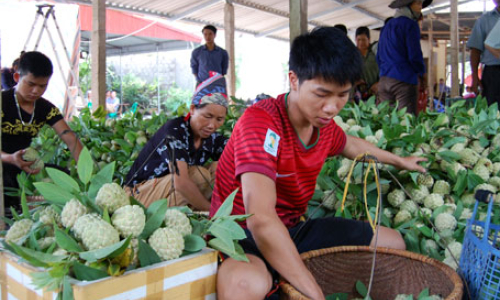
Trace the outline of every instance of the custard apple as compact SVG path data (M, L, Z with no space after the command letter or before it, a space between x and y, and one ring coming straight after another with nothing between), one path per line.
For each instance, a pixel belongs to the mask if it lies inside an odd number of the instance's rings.
M400 210L396 215L394 218L394 224L396 225L410 221L412 218L412 217L411 213L405 210Z
M182 254L184 247L184 239L181 233L171 228L159 228L153 232L148 241L149 245L152 247L162 260L169 260L178 258Z
M41 250L43 250L49 247L56 241L55 237L43 237L45 238L38 239L37 242Z
M491 146L492 146L497 149L499 149L500 147L500 133L499 133L494 136L494 137L491 141Z
M485 148L483 147L479 141L480 140L475 140L471 143L469 144L469 148L473 150L478 153L479 153L483 152Z
M192 227L189 219L185 214L180 211L176 209L169 209L166 211L165 218L165 226L172 229L177 230L183 236L189 235L192 231Z
M394 214L391 208L386 207L386 208L383 209L383 213L388 219L392 219L394 216Z
M123 238L127 238L129 236L135 237L139 236L142 232L145 226L146 218L144 211L140 206L136 205L127 205L117 209L113 214L111 218L112 225L120 232L120 234Z
M405 200L406 196L403 190L399 189L395 189L389 193L387 198L389 203L394 207L399 207L404 200Z
M425 197L426 196L430 194L429 190L428 189L425 185L420 185L420 186L413 188L410 189L409 192L412 197L412 200L419 204L422 204Z
M421 186L426 186L424 187L430 188L432 187L434 183L434 179L431 174L419 174L417 178L417 184Z
M426 217L429 218L432 216L432 210L426 207L422 207L421 209L420 207L420 214L418 214Z
M57 256L64 256L68 255L68 253L65 249L61 248L56 248L52 254L52 255Z
M349 125L350 126L352 126L357 125L357 121L355 119L349 118L351 119L348 119L345 123Z
M37 160L32 164L28 167L32 170L40 170L44 168L45 166L44 161L40 159Z
M51 206L46 206L39 212L38 217L39 221L46 225L52 225L55 220L56 224L61 222L61 218L58 212Z
M444 263L454 270L457 270L458 269L458 265L456 261L451 257L445 257L444 261L443 259L443 263Z
M415 215L418 209L418 207L417 205L414 201L410 200L406 200L401 203L400 208L401 210L405 210L409 212L411 215Z
M73 227L74 224L78 218L86 214L87 213L87 209L79 200L75 199L72 199L66 203L62 211L61 216L61 221L64 227L69 228Z
M500 178L499 176L495 176L490 178L489 177L488 183L493 186L497 188L497 189L500 188Z
M85 248L90 251L107 247L119 242L119 232L110 224L98 217L96 217L85 225L80 228L79 224L79 220L86 216L81 216L75 224L75 229L78 228L78 233Z
M424 198L424 206L428 208L433 210L443 205L444 204L444 200L442 195L441 194L433 193Z
M445 257L449 257L453 255L454 258L458 260L460 259L460 257L462 250L462 244L459 242L455 241L448 244L446 249L445 250Z
M482 165L486 167L490 173L494 171L494 167L492 161L489 159L485 157L481 157L478 161L476 165Z
M467 220L471 218L473 213L471 209L469 208L464 208L462 211L461 216L460 214L459 220Z
M461 198L462 204L466 207L470 207L475 205L476 200L474 194L475 193L466 193L468 194L463 194Z
M350 166L341 166L338 170L337 168L337 173L338 177L342 180L346 180L346 178L350 170Z
M483 165L476 164L472 171L482 179L483 179L483 181L487 182L490 177L490 173L487 167Z
M493 175L499 175L500 177L500 162L495 162L494 164L493 162L492 171Z
M438 251L438 247L437 243L433 240L429 239L426 239L424 243L424 251L428 252L426 253L431 253L432 250L437 251Z
M383 136L384 138L384 134L382 129L380 129L375 132L375 136L378 140L382 139Z
M457 162L453 162L450 167L452 171L453 171L455 175L458 175L459 172L463 170L466 170L466 168L461 164Z
M464 149L465 149L466 145L463 143L457 143L453 145L450 149L452 151L458 153Z
M433 187L433 193L437 194L446 195L450 193L450 187L449 183L443 180L440 180L436 181Z
M9 242L15 243L20 245L23 239L30 231L33 225L34 224L32 220L28 219L23 219L19 220L14 222L14 223L7 232L6 237L5 235L5 240Z
M459 152L461 162L466 165L472 166L476 164L480 157L480 155L475 151L471 149L467 148Z
M370 136L366 136L365 139L367 141L375 145L377 145L379 141L375 136L369 135Z
M111 215L117 209L126 205L130 205L130 201L129 197L126 193L121 187L121 186L115 183L107 183L102 186L99 190L95 199L95 203L102 209L107 209Z
M454 216L448 213L442 213L438 215L437 215L435 219L435 225L438 230L438 232L450 231L454 231L457 225L457 221Z
M323 195L322 200L322 206L329 210L334 210L336 201L336 198L335 193L331 190L326 190Z
M26 161L35 161L40 159L40 156L37 150L33 149L35 148L27 147L29 148L26 148L22 156L23 160Z
M497 192L497 188L491 184L483 183L484 184L480 184L475 187L474 192L478 191L479 190L485 190L489 191L493 193L495 193Z
M79 217L78 218L75 222L72 228L72 230L74 234L78 239L82 239L82 234L91 223L101 220L101 216L100 218L96 213L91 213L93 214L86 214Z

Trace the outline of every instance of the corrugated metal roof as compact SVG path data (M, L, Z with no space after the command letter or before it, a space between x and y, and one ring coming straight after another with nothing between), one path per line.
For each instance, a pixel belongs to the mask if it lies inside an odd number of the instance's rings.
M235 26L237 31L284 40L289 40L288 18L289 14L289 0L181 0L113 0L105 3L110 8L132 11L144 14L157 16L178 22L188 22L202 25L211 23L220 29L224 28L224 8L227 1L233 3L235 12ZM384 20L394 14L394 10L387 7L393 0L308 0L308 15L310 28L320 25L327 25L331 26L342 23L350 30L354 30L360 26L367 26L373 29L382 26ZM425 9L424 14L438 12L441 7L449 8L450 0L434 0L431 6ZM91 4L91 0L55 0L58 2ZM470 2L472 0L460 0L458 4Z

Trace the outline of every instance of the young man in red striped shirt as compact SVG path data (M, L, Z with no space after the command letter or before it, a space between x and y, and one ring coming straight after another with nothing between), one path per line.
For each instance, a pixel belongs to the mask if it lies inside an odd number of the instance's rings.
M304 294L313 299L325 299L319 286L300 258L299 253L311 250L343 245L373 245L373 231L367 223L339 218L328 218L309 220L303 227L298 218L306 212L308 202L313 194L317 177L327 157L341 155L352 159L360 154L368 152L378 158L381 162L393 165L400 169L426 171L418 163L426 159L414 157L400 157L380 149L361 139L346 135L332 120L346 104L352 84L360 78L362 71L362 59L353 43L341 32L333 28L320 28L294 39L290 53L289 72L290 92L273 99L262 100L247 110L235 126L233 133L219 161L214 192L211 205L211 216L219 208L225 198L238 187L239 191L234 201L233 214L253 214L244 225L248 238L240 242L251 263L242 262L229 258L222 263L218 272L217 289L218 299L264 299L271 289L277 272ZM382 227L378 234L378 246L405 249L404 241L397 231Z

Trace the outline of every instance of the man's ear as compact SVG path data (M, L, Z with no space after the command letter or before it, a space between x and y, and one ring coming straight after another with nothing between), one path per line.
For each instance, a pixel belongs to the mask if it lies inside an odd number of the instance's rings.
M290 89L294 91L298 90L299 84L299 80L295 72L293 71L289 71L288 76L289 76L290 88Z
M19 83L20 78L20 74L17 72L13 74L13 78L16 83Z

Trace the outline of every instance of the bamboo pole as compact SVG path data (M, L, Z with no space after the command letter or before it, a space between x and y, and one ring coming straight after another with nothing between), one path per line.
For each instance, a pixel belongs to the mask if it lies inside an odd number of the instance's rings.
M429 94L430 104L429 106L432 110L434 107L434 81L435 81L433 69L433 36L432 32L433 26L433 21L432 16L429 16L429 24L430 34L428 35L429 43L429 56L428 60L427 81L427 85Z
M451 97L459 97L459 78L458 73L459 53L459 49L458 12L458 0L450 0L450 6L451 10L450 12L451 16L450 29L450 39L451 45L450 49L451 61L451 80L452 78L451 87Z
M225 43L225 47L229 57L229 62L228 71L226 76L227 96L235 96L236 88L236 79L235 52L235 45L234 41L235 23L235 19L234 6L231 0L227 0L225 5L224 12L224 23Z
M307 32L307 24L308 20L307 9L307 0L289 0L289 6L290 14L289 18L290 36L290 45L296 37L306 32Z
M93 20L92 24L91 51L91 60L92 80L91 84L92 98L92 109L94 110L101 106L105 107L106 96L106 9L105 0L92 0L92 16Z

